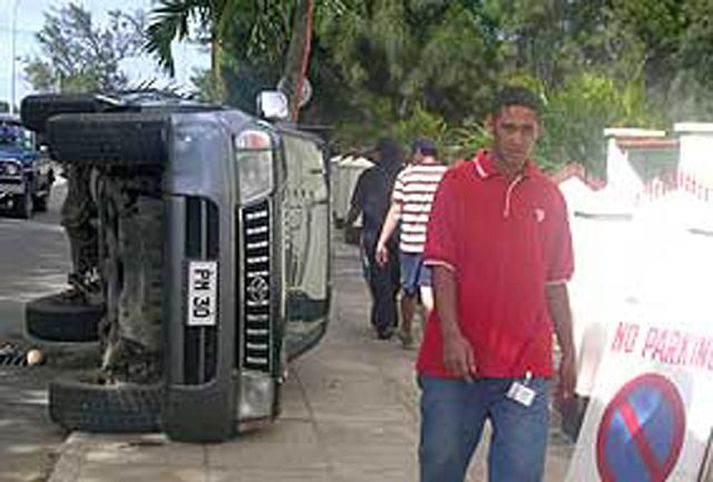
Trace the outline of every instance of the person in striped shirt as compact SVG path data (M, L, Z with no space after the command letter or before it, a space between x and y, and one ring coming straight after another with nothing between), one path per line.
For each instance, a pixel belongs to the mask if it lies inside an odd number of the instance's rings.
M426 238L426 232L434 194L447 167L437 160L437 150L432 140L425 138L414 141L413 148L412 163L402 170L397 177L394 187L391 206L384 222L376 249L377 263L386 264L389 259L389 241L400 222L400 242L399 246L400 256L402 291L401 304L402 320L400 336L404 347L409 347L413 344L412 323L418 294L428 316L433 307L433 296L430 288L431 282L430 269L423 265L422 255Z

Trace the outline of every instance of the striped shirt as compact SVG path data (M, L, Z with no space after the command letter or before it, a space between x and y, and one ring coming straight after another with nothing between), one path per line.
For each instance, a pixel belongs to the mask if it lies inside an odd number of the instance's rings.
M437 162L410 165L403 169L397 176L392 197L393 202L401 204L401 210L400 251L407 253L422 253L426 239L426 231L434 195L440 181L448 167Z

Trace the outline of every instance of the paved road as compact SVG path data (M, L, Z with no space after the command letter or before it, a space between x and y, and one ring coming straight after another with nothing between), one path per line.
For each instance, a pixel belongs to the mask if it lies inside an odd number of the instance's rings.
M69 266L68 248L65 237L59 223L59 209L67 187L60 183L53 190L48 212L37 214L31 221L0 217L0 323L0 345L9 342L26 346L32 343L24 337L24 303L35 297L51 293L63 288ZM45 480L51 471L58 451L66 435L48 419L46 411L46 382L57 374L57 369L50 366L33 368L0 366L0 482L24 482ZM52 351L58 355L68 348L56 347Z
M12 219L0 213L0 241L0 307L0 336L12 334L22 333L24 318L24 304L33 298L61 290L66 286L65 281L70 268L68 244L63 230L59 224L59 209L66 193L66 184L58 183L53 190L47 213L38 213L30 220Z

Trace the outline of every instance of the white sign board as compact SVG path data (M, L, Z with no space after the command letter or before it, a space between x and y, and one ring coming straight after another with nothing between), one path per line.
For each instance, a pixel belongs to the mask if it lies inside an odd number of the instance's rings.
M566 480L570 482L650 482L679 481L696 482L705 454L706 447L713 425L713 313L708 313L708 319L693 322L672 318L676 314L661 310L647 312L625 307L620 310L621 321L612 324L590 402Z
M217 318L217 293L218 271L217 262L213 261L190 261L188 268L188 290L187 309L188 313L187 326L215 326Z

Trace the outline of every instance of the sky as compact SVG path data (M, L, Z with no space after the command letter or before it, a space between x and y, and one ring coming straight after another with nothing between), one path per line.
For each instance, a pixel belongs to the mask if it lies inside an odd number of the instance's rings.
M16 58L34 57L41 54L39 46L35 40L35 35L44 25L44 14L53 6L64 6L69 0L0 0L0 100L8 101L11 96L12 20L13 4L18 3L15 34L16 46ZM190 78L195 68L207 68L209 64L209 57L207 53L199 51L195 46L184 44L176 44L173 49L176 60L176 79L174 84L179 88L190 86ZM101 23L107 21L107 11L114 9L130 12L140 9L149 12L153 0L73 0L92 13L93 20ZM126 60L122 68L134 82L165 78L155 65L152 59L146 57ZM16 61L16 105L26 95L32 93L30 84L25 81L23 70L24 65L22 61Z

